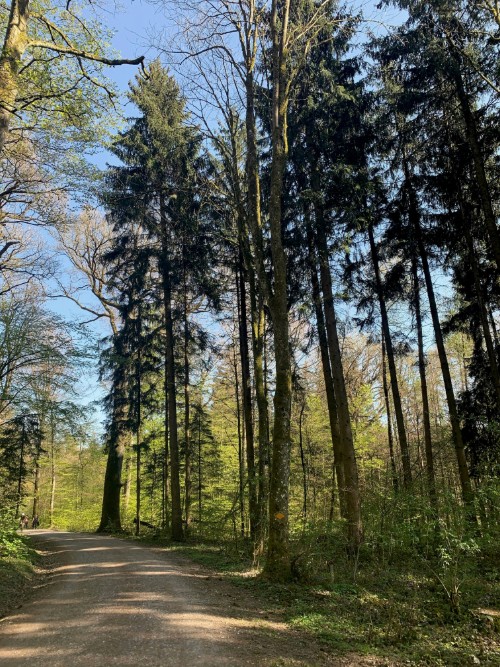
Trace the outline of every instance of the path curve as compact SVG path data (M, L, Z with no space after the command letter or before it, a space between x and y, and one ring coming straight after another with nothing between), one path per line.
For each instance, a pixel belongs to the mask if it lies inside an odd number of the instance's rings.
M58 551L57 564L49 585L41 590L14 615L0 622L0 663L10 667L71 667L81 665L96 667L111 665L160 667L181 666L212 667L247 665L320 665L328 661L306 641L297 637L282 623L266 619L255 601L251 602L247 593L214 577L209 577L203 569L174 554L141 546L133 542L107 536L38 530L30 533L42 547Z

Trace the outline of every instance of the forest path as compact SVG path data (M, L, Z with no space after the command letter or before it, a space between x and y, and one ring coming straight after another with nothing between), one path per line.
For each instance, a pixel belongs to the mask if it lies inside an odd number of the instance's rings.
M262 665L343 665L360 663L335 659L321 652L315 645L277 620L270 620L248 592L210 575L209 571L174 553L144 547L132 542L108 536L38 530L29 532L40 547L56 552L56 564L48 585L42 588L17 613L0 622L0 663L10 667L71 667L78 665L97 667L108 665L166 667Z

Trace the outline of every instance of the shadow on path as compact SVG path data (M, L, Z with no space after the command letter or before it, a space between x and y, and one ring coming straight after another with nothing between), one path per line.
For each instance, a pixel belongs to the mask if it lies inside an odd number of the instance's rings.
M15 615L7 618L0 624L0 661L7 666L56 667L120 665L124 667L142 665L167 667L171 666L304 665L324 665L326 659L282 624L261 618L255 606L246 604L245 594L234 588L234 594L217 592L218 581L204 576L174 556L156 553L146 548L112 537L38 530L30 533L36 541L58 552L58 562L49 585L42 590Z

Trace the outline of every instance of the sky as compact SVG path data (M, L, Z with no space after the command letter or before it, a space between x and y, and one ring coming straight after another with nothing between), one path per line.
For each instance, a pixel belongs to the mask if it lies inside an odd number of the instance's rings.
M117 9L102 11L102 20L107 22L114 31L112 48L120 57L130 59L143 55L148 63L159 55L153 44L158 42L158 33L163 29L169 36L174 31L172 17L167 20L167 11L171 12L175 6L173 2L145 2L141 0L124 0ZM354 4L362 10L367 22L363 29L378 32L384 31L384 24L392 24L400 22L401 14L398 10L387 8L383 11L377 9L373 0L354 0ZM117 85L121 95L120 104L124 105L124 116L133 116L135 112L125 96L129 83L140 69L136 66L125 65L107 68L106 76ZM99 400L104 394L104 389L98 379L97 370L87 373L79 389L82 403ZM77 306L65 299L52 300L52 309L67 319L82 320L86 318ZM92 158L99 168L105 168L107 162L115 162L115 158L104 150ZM109 333L105 324L98 322L94 328L99 338ZM96 420L100 423L104 418L103 410L97 409Z

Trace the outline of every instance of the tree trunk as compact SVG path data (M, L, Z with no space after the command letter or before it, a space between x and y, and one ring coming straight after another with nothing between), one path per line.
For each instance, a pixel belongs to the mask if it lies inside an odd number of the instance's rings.
M55 425L53 420L51 420L51 447L50 452L51 474L50 496L49 517L49 524L52 528L53 522L55 503L56 479L55 445Z
M21 443L19 463L17 485L16 503L16 507L15 518L17 519L19 516L23 493L24 465L24 454L26 447L27 441L26 426L24 417L22 415L21 419L22 419Z
M138 537L140 533L141 519L141 447L142 449L141 434L142 406L142 379L141 356L141 352L139 347L137 362L136 363L137 367L136 371L137 375L137 399L136 448L136 526L135 533ZM139 305L138 319L139 321L139 330L141 327L141 310Z
M387 418L388 441L393 485L394 491L397 493L399 489L399 482L396 463L395 459L391 409L390 408L389 389L387 377L386 350L384 335L382 331L382 372L383 390L385 402Z
M171 270L169 256L169 239L164 198L162 194L160 198L160 215L162 251L160 265L162 281L166 344L165 354L166 362L168 409L169 447L170 453L171 495L171 530L172 539L176 541L183 541L182 510L180 488L180 473L178 435L176 393L174 339L172 313Z
M130 502L131 483L132 465L132 459L130 454L126 459L125 470L125 481L123 489L123 506L121 514L121 518L122 522L126 516Z
M303 525L305 529L307 523L307 495L308 491L307 478L307 468L304 451L303 442L303 415L305 408L305 399L304 397L299 414L299 448L301 460L303 483L303 505L302 509Z
M248 491L250 534L253 543L255 543L258 518L255 465L254 438L251 385L248 338L247 315L247 304L244 261L240 245L239 258L239 270L237 274L237 291L239 295L239 342L241 369L242 397L243 418L245 430Z
M202 517L202 455L201 432L201 405L200 410L198 416L198 476L198 519L200 526L201 531Z
M37 516L38 512L39 498L40 476L40 465L41 443L38 443L36 450L34 464L35 468L34 477L33 502L32 509L32 517Z
M347 395L338 334L328 253L328 249L323 217L323 212L320 206L316 206L317 239L320 265L320 275L327 336L337 408L340 439L344 472L344 487L349 546L351 553L356 553L363 539L363 529L362 525L358 475Z
M325 322L317 271L313 233L308 227L309 259L313 301L315 308L319 344L327 402L334 461L334 470L336 475L339 494L340 517L346 518L346 504L343 454L339 426L338 410L335 395Z
M413 295L413 301L417 331L418 361L421 390L425 451L426 463L427 483L430 502L436 518L438 517L438 503L436 489L433 450L431 433L430 414L426 372L426 364L424 350L420 296L420 280L418 275L417 258L413 254L412 259Z
M262 553L264 546L264 540L266 532L267 514L269 498L269 462L270 458L268 401L265 383L264 356L265 315L261 294L256 292L256 279L253 271L249 274L250 282L250 297L252 317L252 342L254 377L258 422L258 498L256 534L254 551L257 557Z
M164 391L164 496L165 530L169 530L171 524L170 519L170 509L169 505L170 491L169 464L169 413L168 370L167 358L165 353L163 369Z
M14 113L18 90L18 80L22 57L28 43L27 32L27 24L29 16L29 0L11 0L11 5L4 43L0 57L0 154L3 153L8 136L10 123Z
M267 395L265 390L263 357L265 316L262 299L263 286L258 286L253 265L248 246L247 229L243 235L244 260L249 284L252 331L252 346L255 389L258 419L258 501L257 499L254 551L256 556L262 554L269 497L269 424ZM261 234L261 216L259 163L256 136L254 67L255 63L252 54L251 36L247 33L246 62L246 78L245 82L246 98L246 152L247 216L248 224L253 235L257 253L263 254ZM252 21L256 20L254 3L251 2L251 14L249 18L248 31L254 28Z
M185 456L185 512L186 530L189 530L192 519L191 513L192 495L192 462L190 420L190 375L189 352L189 335L188 312L186 279L184 279L184 403L185 407L184 422Z
M276 367L274 403L274 415L269 506L269 533L267 559L265 566L265 574L277 582L291 579L291 566L289 546L289 476L290 468L292 380L289 335L287 277L287 262L282 237L282 201L284 172L288 156L287 123L289 79L287 47L288 39L290 0L286 0L282 3L273 0L271 13L272 53L272 128L271 139L272 147L269 208L271 260L274 280L274 291L268 298L274 331L274 350ZM264 256L260 255L260 274L264 273Z
M234 360L235 386L236 414L237 418L238 457L238 495L240 519L240 529L241 537L244 538L245 534L245 519L244 496L244 470L243 441L241 425L241 418L240 395L238 369L236 357L236 353L235 351Z
M111 429L111 435L108 452L104 483L101 518L98 532L121 530L120 497L121 485L121 475L127 435L123 426L126 416L126 410L120 398L120 387L113 397L113 421Z
M433 284L427 254L422 237L419 219L414 219L415 234L425 280L431 316L440 363L448 407L453 439L457 461L463 500L471 520L476 521L474 506L474 497L467 465L464 446L456 401L451 378L447 356L436 303Z
M411 486L412 478L410 457L399 388L395 359L386 306L384 297L377 250L374 238L373 229L371 223L368 227L368 233L373 266L374 270L377 295L379 303L383 333L385 341L391 386L400 449L402 458L403 470L403 478L405 487Z

